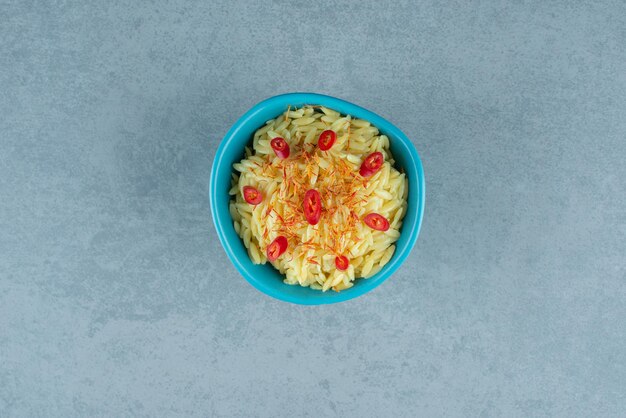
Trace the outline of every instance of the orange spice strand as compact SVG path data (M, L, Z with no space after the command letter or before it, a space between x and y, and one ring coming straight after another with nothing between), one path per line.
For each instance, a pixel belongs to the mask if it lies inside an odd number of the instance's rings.
M276 216L281 223L285 222L284 221L284 220L280 214L273 208L270 210L277 215Z

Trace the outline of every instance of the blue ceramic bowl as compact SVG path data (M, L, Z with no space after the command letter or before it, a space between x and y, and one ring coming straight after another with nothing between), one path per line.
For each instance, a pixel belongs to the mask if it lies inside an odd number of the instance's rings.
M425 188L423 168L416 150L408 138L396 127L388 121L372 112L348 102L333 97L310 93L291 93L273 97L256 104L237 121L225 135L216 153L211 172L210 189L211 212L218 236L228 256L242 276L253 286L262 292L277 299L298 304L311 305L337 303L357 297L375 288L391 276L408 256L417 239L424 211ZM286 110L289 105L299 107L306 104L324 106L354 117L368 120L390 139L390 145L397 167L407 173L409 184L408 203L407 212L403 221L400 237L396 243L396 250L391 260L375 275L367 279L357 279L353 287L337 293L333 291L323 292L299 286L283 284L283 276L268 263L264 265L254 265L251 261L242 241L235 231L229 211L231 173L233 172L232 165L242 159L245 145L250 143L254 132L264 125L266 121L274 118Z

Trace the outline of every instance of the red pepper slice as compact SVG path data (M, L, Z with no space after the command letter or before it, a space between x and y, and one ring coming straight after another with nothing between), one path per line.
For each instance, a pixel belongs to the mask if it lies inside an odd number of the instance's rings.
M263 198L263 195L255 188L251 186L244 186L243 189L243 196L246 202L253 205L256 205L262 202Z
M342 270L343 271L349 268L349 261L347 257L345 256L337 256L335 259L335 265L338 270Z
M283 138L279 137L275 137L269 142L276 155L281 159L285 159L289 157L290 153L290 148L287 142Z
M303 204L303 209L305 217L308 223L312 225L316 225L320 221L322 205L321 197L318 191L314 189L309 189L305 194Z
M376 173L382 166L384 161L383 153L379 152L374 152L366 157L362 163L359 172L361 176L365 177L369 177Z
M269 261L272 262L274 261L281 255L285 252L288 246L288 242L285 236L279 236L273 240L271 244L267 247L266 254Z
M371 213L365 216L364 221L369 227L375 230L382 231L386 231L390 228L389 222L386 218L379 214L375 213Z
M336 135L335 131L331 130L324 130L320 135L318 141L318 146L320 150L324 151L328 150L332 147L336 140Z

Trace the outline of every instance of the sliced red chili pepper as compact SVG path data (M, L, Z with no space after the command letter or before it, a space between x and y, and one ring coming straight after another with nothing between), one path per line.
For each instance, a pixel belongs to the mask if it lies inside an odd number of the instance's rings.
M383 153L379 152L374 152L366 157L362 163L359 172L361 176L365 177L369 177L376 173L382 166L384 161Z
M336 135L335 131L331 130L324 130L320 135L318 141L318 145L319 149L324 151L328 150L332 147L336 140Z
M262 202L263 198L263 195L255 188L251 186L244 186L243 189L243 196L246 202L253 205L256 205Z
M349 261L347 257L345 256L337 256L335 259L335 264L337 269L342 271L348 269L349 265Z
M285 159L289 157L290 153L290 148L287 142L283 138L279 137L275 137L269 142L276 155L281 159Z
M364 217L364 222L371 228L375 230L382 231L386 231L390 228L389 222L386 218L379 214L375 213L370 213Z
M319 221L321 216L321 212L322 206L321 197L318 191L314 189L309 189L305 194L303 204L303 209L305 217L308 223L312 225L316 225Z
M277 258L285 252L288 246L288 242L285 236L279 236L273 240L267 248L266 253L268 260L271 262L275 261Z

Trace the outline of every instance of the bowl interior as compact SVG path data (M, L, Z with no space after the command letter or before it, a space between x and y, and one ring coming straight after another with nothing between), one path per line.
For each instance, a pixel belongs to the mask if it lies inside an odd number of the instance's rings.
M424 178L422 166L417 153L410 141L399 129L381 117L363 108L333 97L309 93L294 93L273 97L256 105L240 118L227 133L217 151L211 172L210 194L212 214L219 238L229 257L243 277L259 290L278 299L294 303L311 305L341 302L359 296L376 287L391 275L405 259L414 245L418 235L423 213L424 197ZM229 211L229 194L232 165L243 158L245 145L250 144L253 133L267 121L274 118L286 110L287 106L298 107L307 104L322 105L346 114L369 121L390 138L390 146L398 169L406 173L409 181L409 189L407 209L394 255L388 264L375 275L367 279L357 279L353 287L337 293L332 291L324 292L303 287L284 284L282 275L268 263L264 265L254 265L250 260L243 242L235 231Z

